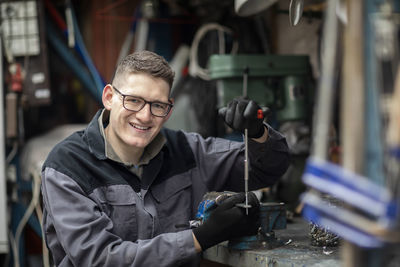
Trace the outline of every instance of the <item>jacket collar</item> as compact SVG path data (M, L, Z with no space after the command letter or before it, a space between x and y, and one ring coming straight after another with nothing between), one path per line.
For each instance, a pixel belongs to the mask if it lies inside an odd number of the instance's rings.
M105 146L106 146L105 140L103 135L102 135L99 123L99 118L102 114L103 110L105 112L109 112L104 109L100 109L95 115L89 124L85 131L85 133L87 140L90 152L95 155L98 159L103 160L107 158ZM145 157L141 163L144 164L148 164L150 160L156 156L160 152L164 146L166 142L166 140L161 131L153 142L149 144L149 147L145 151Z
M105 160L106 159L104 138L102 136L99 128L98 119L101 115L102 109L100 109L95 115L89 124L84 133L85 138L86 137L90 153L91 152L96 157L101 160Z

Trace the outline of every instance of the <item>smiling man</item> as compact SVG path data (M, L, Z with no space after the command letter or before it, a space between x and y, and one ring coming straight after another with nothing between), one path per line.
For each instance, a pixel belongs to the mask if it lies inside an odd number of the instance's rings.
M158 134L164 124L172 113L170 111L173 105L169 95L170 88L172 84L172 80L168 75L173 77L171 72L164 73L166 81L161 77L154 77L147 73L124 73L124 67L117 72L112 85L106 85L103 91L103 103L105 108L110 111L109 123L105 130L108 141L120 157L122 161L126 163L137 164L145 148Z
M209 219L197 228L192 228L189 222L194 219L199 203L206 192L227 190L238 192L243 190L244 144L219 138L202 138L199 134L170 130L162 127L173 111L173 99L169 97L174 74L167 62L160 55L147 51L141 51L128 56L118 64L112 83L104 86L102 99L104 108L98 111L86 129L75 133L61 142L52 150L43 166L42 175L42 188L44 208L43 224L46 242L56 266L198 266L201 251L231 238L255 234L258 229L258 201L254 194L249 195L251 207L248 215L235 204L244 202L244 193L237 193L223 201L210 215ZM249 190L272 185L285 171L289 165L288 148L283 136L255 116L259 107L255 102L241 99L232 101L222 113L226 123L236 130L243 131L247 127L249 135Z

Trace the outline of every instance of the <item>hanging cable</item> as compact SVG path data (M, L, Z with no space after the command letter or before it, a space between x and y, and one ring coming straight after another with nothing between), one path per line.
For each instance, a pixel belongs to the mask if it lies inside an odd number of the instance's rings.
M191 46L190 55L189 72L191 76L195 77L199 77L204 80L210 80L210 77L208 69L200 67L198 63L198 49L200 42L207 32L215 30L219 31L218 32L219 42L219 53L224 55L225 51L225 40L224 35L225 33L233 35L233 31L229 28L216 23L208 23L199 28L199 29L196 33ZM230 54L236 54L238 50L238 41L234 39Z
M19 266L19 256L18 249L16 245L14 236L11 229L10 229L8 233L9 241L10 239L10 244L13 255L14 262L14 266L17 267Z
M19 243L22 232L27 223L29 219L39 202L40 196L40 182L41 184L40 178L36 175L32 175L33 179L32 180L32 186L33 188L32 193L32 197L29 205L24 214L17 227L15 234L13 245L15 246L14 249L14 265L15 267L19 267L20 266L19 257Z
M10 152L7 156L6 159L6 165L9 165L14 158L17 153L18 149L18 143L19 142L15 141L14 140L12 150Z

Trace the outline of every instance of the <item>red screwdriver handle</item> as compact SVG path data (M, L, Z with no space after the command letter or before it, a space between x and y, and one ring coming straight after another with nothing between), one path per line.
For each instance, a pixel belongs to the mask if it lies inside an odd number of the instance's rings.
M262 109L258 109L257 112L257 119L263 119L264 117L264 115Z

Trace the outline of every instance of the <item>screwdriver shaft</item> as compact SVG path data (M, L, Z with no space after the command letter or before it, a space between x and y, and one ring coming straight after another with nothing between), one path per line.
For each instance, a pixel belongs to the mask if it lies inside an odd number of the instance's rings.
M248 173L248 130L246 127L245 132L245 137L244 135L245 143L245 155L244 166L245 164L244 173L245 191L245 201L246 211L246 215L248 215L248 178L249 180Z
M248 130L249 129L245 128L244 136L245 148L244 172L245 192L245 203L246 215L248 215L248 178L249 180L248 173ZM246 67L243 74L243 97L247 98L248 90L248 77L249 69L250 68Z

